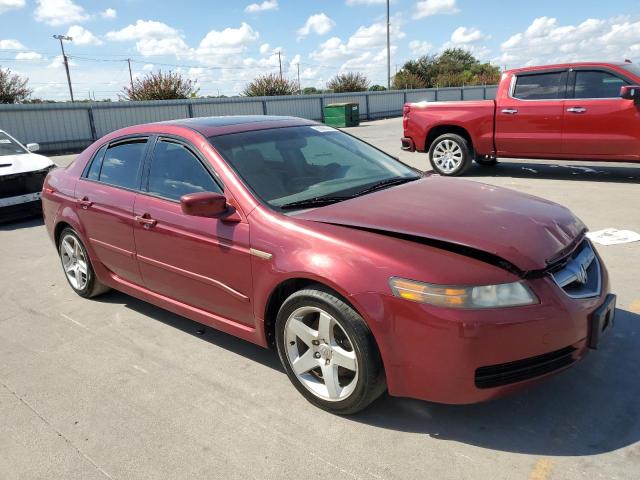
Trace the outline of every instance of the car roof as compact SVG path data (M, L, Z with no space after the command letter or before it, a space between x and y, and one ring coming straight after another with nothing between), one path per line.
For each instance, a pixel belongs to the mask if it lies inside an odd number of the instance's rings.
M215 136L232 133L236 133L255 130L296 126L313 125L317 123L311 120L288 116L252 115L235 115L229 116L199 117L158 122L157 124L187 128L194 130L207 137Z
M605 67L609 66L618 67L622 67L630 64L627 62L599 62L593 61L591 62L579 62L556 64L522 67L508 70L506 73L514 73L531 71L542 70L548 70L569 68L576 67Z

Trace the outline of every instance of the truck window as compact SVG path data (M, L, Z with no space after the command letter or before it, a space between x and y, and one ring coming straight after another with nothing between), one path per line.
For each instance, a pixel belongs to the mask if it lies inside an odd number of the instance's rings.
M539 100L556 99L561 98L561 92L563 88L562 82L563 78L563 72L552 72L547 73L524 75L518 75L513 93L514 98L525 100Z
M604 71L577 71L575 78L574 98L590 99L605 98L618 98L620 94L620 88L628 83L619 77Z

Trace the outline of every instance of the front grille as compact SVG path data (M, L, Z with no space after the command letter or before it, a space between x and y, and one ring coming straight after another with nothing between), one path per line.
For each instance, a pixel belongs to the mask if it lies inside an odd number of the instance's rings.
M580 245L570 256L562 260L557 267L551 269L550 274L555 282L569 297L576 298L585 298L597 296L601 293L601 271L598 259L589 241L585 240Z
M475 375L475 384L478 389L491 388L510 384L534 378L554 371L569 365L576 361L573 357L574 347L569 346L559 350L536 356L512 362L481 367L476 370Z
M7 198L32 193L41 192L45 178L49 171L49 169L45 169L43 170L0 176L0 198Z

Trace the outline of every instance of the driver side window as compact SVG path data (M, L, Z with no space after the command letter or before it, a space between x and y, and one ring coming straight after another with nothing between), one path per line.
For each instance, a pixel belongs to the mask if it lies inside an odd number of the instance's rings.
M182 196L189 193L206 192L224 193L209 172L195 155L184 145L168 140L159 140L155 145L148 178L147 191L154 195L178 202Z

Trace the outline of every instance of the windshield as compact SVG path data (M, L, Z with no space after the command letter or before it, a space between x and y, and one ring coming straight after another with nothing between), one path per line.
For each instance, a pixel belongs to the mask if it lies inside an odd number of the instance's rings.
M0 156L3 156L28 153L27 151L13 139L3 132L0 132Z
M640 78L640 64L628 63L623 65L622 64L622 68L628 71L634 75Z
M244 132L212 137L210 142L261 200L275 208L305 207L305 203L328 203L364 194L379 188L420 178L417 172L395 159L367 144L338 130L322 125L315 125Z

